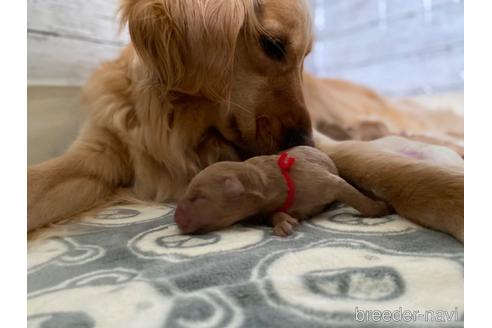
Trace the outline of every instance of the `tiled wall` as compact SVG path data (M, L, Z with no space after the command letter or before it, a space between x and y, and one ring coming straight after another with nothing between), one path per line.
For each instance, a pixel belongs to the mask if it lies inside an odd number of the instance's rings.
M307 69L321 76L340 78L356 81L373 87L387 94L398 95L418 94L462 90L464 82L463 69L464 35L463 0L311 0L317 42L313 53L308 60Z

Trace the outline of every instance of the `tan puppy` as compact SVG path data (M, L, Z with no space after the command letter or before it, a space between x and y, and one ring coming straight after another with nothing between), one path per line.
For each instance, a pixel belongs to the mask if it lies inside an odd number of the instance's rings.
M414 140L410 140L406 138L397 136L392 136L374 140L370 142L371 145L375 145L383 149L402 155L406 157L429 162L441 166L452 166L460 168L464 168L464 160L458 153L445 146L440 146L423 142L419 142Z
M329 204L335 201L343 202L355 208L365 216L376 217L389 213L389 209L384 202L375 201L365 196L338 176L338 171L330 158L315 148L302 146L288 150L288 156L296 159L289 171L295 186L295 196L291 207L285 211L277 211L284 203L289 192L287 184L278 163L280 155L255 157L245 162L222 162L210 166L198 174L191 182L183 199L179 202L175 215L176 223L184 233L202 233L227 227L239 221L257 214L271 216L271 221L274 226L274 233L280 236L286 236L292 233L298 221L319 213Z
M421 225L450 234L459 240L464 242L464 177L463 160L456 154L444 147L434 146L401 138L391 137L370 142L352 141L336 142L319 133L315 133L316 147L331 157L336 164L341 177L358 188L374 195L390 204L398 214Z

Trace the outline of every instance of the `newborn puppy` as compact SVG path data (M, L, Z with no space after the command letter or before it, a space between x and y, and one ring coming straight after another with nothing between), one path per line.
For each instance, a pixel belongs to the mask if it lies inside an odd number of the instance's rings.
M375 145L382 149L396 153L406 157L422 160L431 163L442 166L451 166L463 168L464 166L464 160L457 152L447 147L425 143L412 140L398 136L391 136L371 141L370 143Z
M222 229L246 218L259 214L269 217L274 228L274 233L280 236L290 235L299 221L319 213L329 204L335 201L340 201L355 208L363 215L369 217L378 217L389 213L389 209L384 202L375 201L367 197L338 176L338 172L333 162L327 155L312 147L300 146L289 150L287 154L255 157L243 162L222 162L211 165L199 173L191 182L183 198L178 204L175 214L175 222L183 233L202 233Z

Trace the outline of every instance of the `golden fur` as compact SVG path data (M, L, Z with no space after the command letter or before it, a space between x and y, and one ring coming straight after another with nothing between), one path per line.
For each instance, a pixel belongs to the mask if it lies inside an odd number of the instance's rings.
M319 79L305 73L304 80L304 90L306 102L309 111L315 128L324 134L336 140L371 140L390 135L402 135L410 139L441 145L451 148L463 156L464 152L462 144L464 133L463 118L450 111L430 111L415 103L407 101L392 101L379 95L366 87L344 81L329 79Z
M416 132L435 127L426 124L424 116L400 114L378 96L364 88L342 82L317 80L303 73L303 62L312 45L312 36L308 11L304 0L121 0L122 23L128 25L132 41L116 60L107 63L94 73L84 89L84 102L88 116L78 138L64 155L28 168L28 230L72 216L123 196L152 201L173 201L182 195L188 183L200 170L217 161L245 159L255 155L270 154L299 144L312 144L310 112L316 125L329 134L333 129L350 137L364 139L366 134L380 134L381 124L363 121L376 112L390 133L403 131Z
M332 158L337 166L340 176L361 190L365 191L390 204L398 214L424 226L450 234L459 240L464 242L464 170L462 165L456 165L454 159L448 159L449 165L440 165L427 161L418 160L402 156L390 150L387 143L377 141L373 142L349 141L337 142L319 133L315 133L315 140L317 147Z

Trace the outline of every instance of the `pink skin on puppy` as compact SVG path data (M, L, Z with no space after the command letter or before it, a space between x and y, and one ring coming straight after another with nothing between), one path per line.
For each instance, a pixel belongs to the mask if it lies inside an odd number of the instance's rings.
M411 140L398 136L391 136L371 141L370 143L376 145L382 149L396 153L406 157L412 158L425 161L442 166L454 166L463 168L464 164L464 161L462 157L452 149L445 147Z

